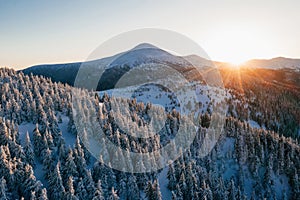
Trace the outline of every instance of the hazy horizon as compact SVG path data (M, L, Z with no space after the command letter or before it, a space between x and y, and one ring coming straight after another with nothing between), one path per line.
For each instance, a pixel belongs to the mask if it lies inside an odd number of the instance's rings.
M63 62L54 62L56 61L45 63L39 63L28 66L23 66L25 67L16 68L19 70L25 69L29 67L41 65L45 65L50 64L48 65L57 64L62 64L75 63L79 62L79 63L87 61L88 60L73 60L75 61ZM256 60L269 60L278 58L295 59L300 59L300 56L299 58L295 58L280 56L276 56L278 57L264 58L252 58L248 60L245 60L245 62L241 63L241 65L249 61ZM118 52L115 54L113 54L106 56L93 59L91 61L105 58L116 55L117 54L123 52ZM226 63L231 64L235 64L228 61L218 60L214 60L210 59L211 61L216 62ZM165 49L159 47L159 46L155 46L157 47L168 52L172 54L173 53ZM195 54L189 54L187 55L181 55L182 57L194 55ZM138 45L132 47L132 49L137 46L140 44L136 44ZM0 66L1 67L10 67L8 66ZM131 49L127 49L130 51ZM128 50L123 50L126 51ZM199 56L198 54L197 56Z

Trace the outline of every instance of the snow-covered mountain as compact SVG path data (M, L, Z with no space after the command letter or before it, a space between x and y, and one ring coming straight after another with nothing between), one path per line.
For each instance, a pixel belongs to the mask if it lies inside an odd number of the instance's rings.
M150 62L167 64L168 63L176 65L186 66L190 65L190 64L187 59L184 58L179 56L176 56L151 44L145 43L141 43L132 49L114 56L114 60L107 66L106 67L108 68L118 66L122 66L127 65L131 67L147 63L152 63Z
M23 70L25 74L43 75L43 76L51 78L53 81L58 82L66 83L70 85L74 85L74 82L79 69L83 65L92 68L90 76L97 74L94 70L104 70L103 78L99 82L97 90L102 90L111 89L120 77L121 77L132 68L142 66L146 66L152 64L157 64L166 65L180 72L187 78L201 80L201 75L195 72L195 67L199 68L212 65L212 62L198 56L187 56L183 57L174 55L153 45L145 43L142 43L131 49L113 56L91 61L83 62L61 64L41 65L33 66Z
M113 88L121 77L130 70L137 67L145 67L160 65L166 65L178 71L188 80L199 80L201 81L208 80L206 72L215 71L206 68L215 68L213 69L231 67L230 63L213 61L203 58L197 55L179 56L174 55L167 51L148 43L142 43L129 50L112 56L91 61L83 62L61 64L41 65L33 66L23 70L25 74L41 75L52 79L52 81L66 83L73 86L79 69L80 67L89 68L87 74L86 78L96 80L99 73L98 72L104 70L101 78L99 81L96 89L99 91L107 90ZM280 70L285 69L300 71L300 59L294 59L279 57L268 60L266 59L256 59L250 60L243 64L243 67L250 68L263 68L267 70L272 69Z

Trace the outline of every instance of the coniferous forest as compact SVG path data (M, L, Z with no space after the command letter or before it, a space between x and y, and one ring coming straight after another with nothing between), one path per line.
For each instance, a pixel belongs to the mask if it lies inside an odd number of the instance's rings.
M103 163L101 158L97 158L91 153L83 140L86 136L85 130L77 130L74 124L71 86L40 76L28 75L5 68L0 68L0 77L0 199L11 199L67 199L94 199L125 200L148 199L152 200L167 199L181 200L188 199L196 200L201 199L300 199L300 178L299 115L299 91L296 86L288 90L266 83L262 84L260 79L247 79L246 75L242 79L244 92L239 91L238 84L223 71L226 94L224 101L228 106L222 132L213 148L208 155L201 156L201 146L207 146L205 138L217 136L219 132L209 126L213 117L210 105L222 106L213 100L203 103L205 108L197 117L198 128L196 136L188 150L182 153L177 160L160 170L144 173L134 173L118 171ZM80 89L80 93L90 97L88 102L83 102L81 108L87 118L94 117L107 137L114 143L129 151L143 152L160 148L176 135L180 121L180 113L175 109L167 110L167 118L164 128L157 134L147 139L139 139L130 136L118 126L120 115L112 109L112 104L121 101L128 106L128 118L120 120L123 125L133 123L140 127L150 122L148 111L152 104L131 99L116 98L106 93L101 93ZM121 153L108 151L106 156L123 158ZM92 104L98 110L95 114L87 112ZM145 167L146 163L139 161L139 167ZM153 158L153 162L159 162Z

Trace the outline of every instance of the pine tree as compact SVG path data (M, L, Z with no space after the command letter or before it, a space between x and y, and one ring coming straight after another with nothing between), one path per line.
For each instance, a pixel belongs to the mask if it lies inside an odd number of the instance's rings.
M65 163L64 162L63 173L65 178L67 178L69 176L76 177L78 176L77 167L74 161L73 152L71 148L69 148Z
M50 196L52 199L63 199L65 195L65 189L63 185L62 179L60 171L60 162L58 162L55 168L53 174L52 172L51 176L49 180L49 184Z
M206 191L206 196L207 200L213 200L213 194L209 186L208 187ZM198 198L193 198L196 199Z
M117 194L117 190L116 192L112 186L111 193L108 199L111 200L119 200L119 198Z
M228 197L229 200L235 200L236 198L236 191L235 184L233 179L232 178L229 184L228 191L229 192Z
M38 200L48 200L47 194L47 190L45 189L46 188L42 189L41 193L38 198Z
M127 199L127 185L124 179L125 178L121 178L119 184L118 183L119 188L118 186L119 195L120 199Z
M196 178L193 173L192 170L192 166L191 162L187 165L186 172L186 182L188 190L188 194L189 198L192 198L197 188L197 182Z
M293 175L294 173L294 175L291 182L292 182L292 188L293 194L293 198L297 199L300 195L300 182L298 174L296 169L295 168Z
M242 192L244 189L244 179L245 179L244 175L244 171L242 166L239 166L238 175L238 183L237 183L239 187L239 188Z
M151 182L149 181L148 181L145 192L147 199L149 199L153 200L154 198L154 190Z
M110 162L109 165L106 171L108 186L110 188L114 187L115 188L117 186L116 177L114 172L111 166L110 167Z
M36 127L33 132L33 139L34 149L35 155L39 157L40 156L43 149L42 136L39 130L39 127L37 123L36 126Z
M66 153L67 155L66 150L65 143L64 139L60 136L57 143L58 153L59 160L64 161L66 158ZM60 134L61 135L62 135L61 131Z
M33 170L31 166L27 164L25 167L25 172L23 177L22 186L23 194L25 198L29 198L31 194L32 189L33 190L36 183L36 176L35 178Z
M52 135L47 128L44 134L44 140L48 141L47 142L47 146L51 149L55 148L54 147L54 143ZM44 144L46 143L45 141Z
M183 200L183 194L180 188L180 186L178 183L176 186L176 195L178 200Z
M7 127L5 123L5 120L4 119L0 117L0 145L6 145L8 141L9 137L9 135Z
M86 165L86 163L83 149L82 149L79 138L77 135L77 140L76 138L74 153L75 163L77 167L77 172L78 170L79 175L83 175L85 171Z
M54 163L53 165L54 161L52 154L52 152L48 147L43 153L43 169L45 172L44 176L48 181L51 176L51 174L55 168Z
M79 178L79 181L77 185L76 192L77 195L79 199L88 199L88 194L84 185L82 178Z
M149 181L147 184L146 189L145 193L146 191L146 197L150 200L161 200L162 198L162 196L160 190L159 184L157 180L156 180L152 183Z
M92 175L94 180L96 181L100 179L100 180L104 180L102 178L104 174L105 170L104 162L102 158L102 156L100 156L100 157L95 163L92 170Z
M272 170L272 166L271 161L272 163L272 157L270 156L271 158L268 159L266 168L264 176L264 185L267 187L271 187L273 183L272 177L271 176Z
M243 195L240 189L240 187L238 187L236 195L237 200L238 199L242 199L243 197Z
M220 177L217 182L215 186L214 193L214 197L217 199L227 199L227 193L226 188L224 184L223 178L221 177Z
M104 200L104 197L101 184L101 180L99 180L97 184L97 186L96 190L94 194L94 196L92 200Z
M84 129L82 134L80 136L81 140L83 145L84 157L88 165L90 162L91 155L88 149L89 145L89 142L88 135L85 129Z
M101 180L103 193L105 198L107 199L109 195L110 190L109 189L107 180L107 176L105 173L102 180L101 178Z
M133 200L138 199L140 198L140 194L138 186L136 182L136 177L134 175L130 174L128 178L127 189L127 194L128 194L127 196L128 200Z
M67 186L65 198L67 200L77 200L79 199L75 196L75 192L73 184L73 180L72 176L69 176L67 184Z
M83 182L86 187L87 192L89 195L88 194L88 199L92 199L96 189L95 187L95 183L92 178L91 171L86 169L85 168L85 173L84 175Z
M162 200L162 194L161 196L160 188L158 180L155 180L153 185L154 189L154 199L157 200Z
M36 196L35 192L33 191L31 191L30 200L36 200L37 199Z
M6 181L3 176L0 180L0 200L9 200L10 198L10 194L8 193L8 189L6 183Z
M45 131L48 127L47 115L46 115L45 111L42 106L44 103L42 97L40 97L41 99L42 104L41 102L41 104L37 104L38 106L37 110L38 120L39 125L40 123L40 128L41 132L45 132Z
M168 187L170 190L174 190L176 187L176 180L177 182L175 175L174 170L175 172L173 165L174 164L169 164L169 169L167 175L168 180L169 178Z
M35 192L35 197L36 195L37 199L45 199L44 194L42 193L46 192L46 191L45 187L44 189L42 183L40 181L36 181L35 185L33 186L33 190L31 190ZM46 195L46 200L47 198L47 193L45 193Z
M34 151L33 151L30 139L29 133L27 131L25 141L24 151L26 160L26 162L29 164L33 167L35 167L34 156Z
M8 179L9 177L10 172L9 165L9 160L7 159L11 156L7 156L7 152L6 154L5 148L4 146L0 146L0 174L3 175L4 175L5 179Z
M175 194L174 191L171 191L172 195L172 200L177 200L176 192Z
M182 172L179 180L180 191L182 192L184 200L186 197L187 199L188 194L188 192L187 194L188 190L185 177L184 172Z

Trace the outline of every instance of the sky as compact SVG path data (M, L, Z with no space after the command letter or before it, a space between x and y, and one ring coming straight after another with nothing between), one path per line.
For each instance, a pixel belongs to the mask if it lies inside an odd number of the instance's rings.
M47 63L59 63L79 61L84 61L98 46L112 37L121 33L142 28L155 28L171 30L187 36L201 46L212 60L239 63L254 58L271 58L280 56L294 58L300 58L299 48L300 44L300 17L299 13L300 1L292 0L282 1L278 0L274 1L267 0L263 1L256 0L246 1L233 0L215 1L188 0L184 1L180 0L132 0L88 1L78 0L68 1L64 0L40 1L34 1L0 0L0 67L25 68L33 65Z

